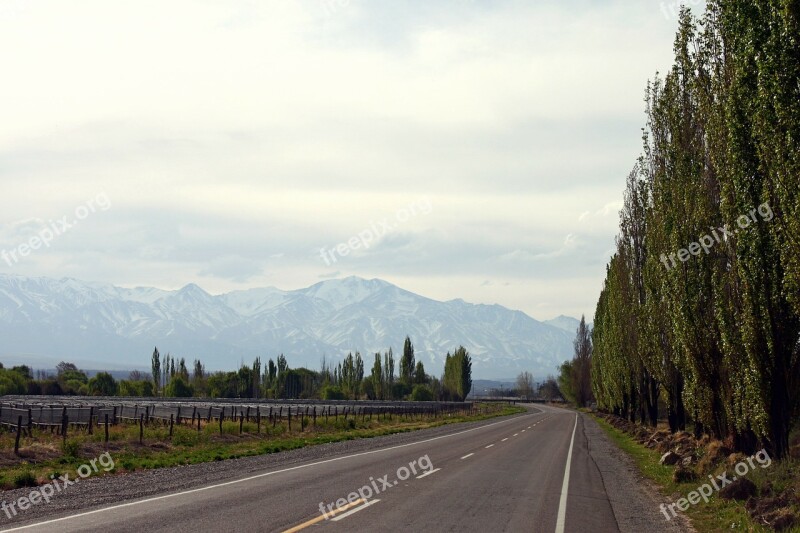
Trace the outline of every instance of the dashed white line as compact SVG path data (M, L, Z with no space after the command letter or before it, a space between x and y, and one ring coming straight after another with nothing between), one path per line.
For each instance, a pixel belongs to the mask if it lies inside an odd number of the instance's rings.
M494 446L494 444L491 444L487 446L484 448L488 449Z
M419 476L416 476L416 479L421 479L438 471L442 469L439 468L438 468L431 470L424 473Z
M461 456L461 460L467 459L468 458L474 455L474 453L471 453L469 454L462 457Z
M381 499L374 499L368 501L362 505L354 508L350 510L331 519L331 521L339 521L374 504L379 502Z
M504 442L508 440L508 438L505 438L500 441L503 442Z
M515 433L514 435L513 433L513 437L515 437L519 435L519 433Z

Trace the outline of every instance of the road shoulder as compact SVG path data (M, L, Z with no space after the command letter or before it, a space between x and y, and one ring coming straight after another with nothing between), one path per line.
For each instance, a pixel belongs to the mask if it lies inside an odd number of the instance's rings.
M658 508L667 499L661 496L656 486L641 474L631 458L614 444L591 416L581 413L581 417L590 455L601 474L610 503L621 531L628 532L656 531L669 533L690 532L696 531L683 516L668 522Z

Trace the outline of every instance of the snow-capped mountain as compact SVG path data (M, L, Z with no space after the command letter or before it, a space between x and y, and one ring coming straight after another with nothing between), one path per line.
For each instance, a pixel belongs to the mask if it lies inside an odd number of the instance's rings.
M102 362L110 367L148 367L153 346L189 361L199 357L209 369L232 369L258 355L264 360L284 353L291 366L317 369L323 356L335 361L350 352L360 351L370 367L374 354L393 348L398 360L406 334L411 337L418 360L422 360L429 374L440 375L446 353L463 344L473 357L473 376L484 378L513 378L519 371L529 370L539 379L555 372L558 364L571 357L575 319L563 317L544 323L498 305L473 305L460 300L440 302L409 292L379 279L367 280L355 277L321 282L304 289L285 291L274 288L262 288L212 295L192 283L175 292L143 287L130 289L66 279L30 278L0 274L0 362L21 360L38 367L62 360Z
M581 320L566 316L561 315L553 319L544 321L543 323L547 324L571 333L576 333Z

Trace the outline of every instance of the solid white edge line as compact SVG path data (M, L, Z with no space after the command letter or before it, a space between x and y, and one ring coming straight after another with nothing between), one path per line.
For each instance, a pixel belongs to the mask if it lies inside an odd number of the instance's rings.
M436 472L442 470L439 468L438 468L428 471L421 475L416 477L416 479L421 479Z
M374 499L368 501L362 505L354 508L346 512L331 519L332 523L343 519L372 505L382 500L378 499Z
M462 457L461 456L461 460L467 459L468 458L475 455L473 454L475 453L471 453L469 454Z
M566 510L569 481L572 455L575 437L578 421L578 416L576 412L575 418L575 422L567 458L561 496L560 498L557 522L555 532L558 533L564 533L565 529Z
M204 491L245 482L285 472L302 469L356 457L375 454L439 440L471 432L516 420L520 417L516 417L465 430L420 441L344 456L287 468L255 475L231 481L170 494L125 503L50 520L41 522L37 522L10 529L0 529L0 531L18 531L105 512L175 497ZM439 469L428 472L429 475Z

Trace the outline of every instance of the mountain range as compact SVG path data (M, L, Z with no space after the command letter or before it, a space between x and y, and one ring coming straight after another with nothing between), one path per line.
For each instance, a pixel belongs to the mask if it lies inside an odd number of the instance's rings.
M559 364L570 357L578 320L563 316L541 323L522 312L495 305L474 305L459 299L443 302L421 296L381 280L352 277L321 282L307 288L286 291L275 288L259 288L212 295L193 283L174 291L147 287L125 288L70 279L31 278L0 273L0 362L46 368L64 360L97 369L148 368L153 347L188 361L200 358L209 370L235 368L259 355L263 361L284 353L291 367L319 368L323 356L334 363L350 352L361 351L368 372L375 354L393 348L398 362L406 334L412 339L417 360L422 360L428 373L438 376L442 371L446 353L463 344L473 357L473 376L487 379L512 378L523 369L534 373L537 380L555 373Z

